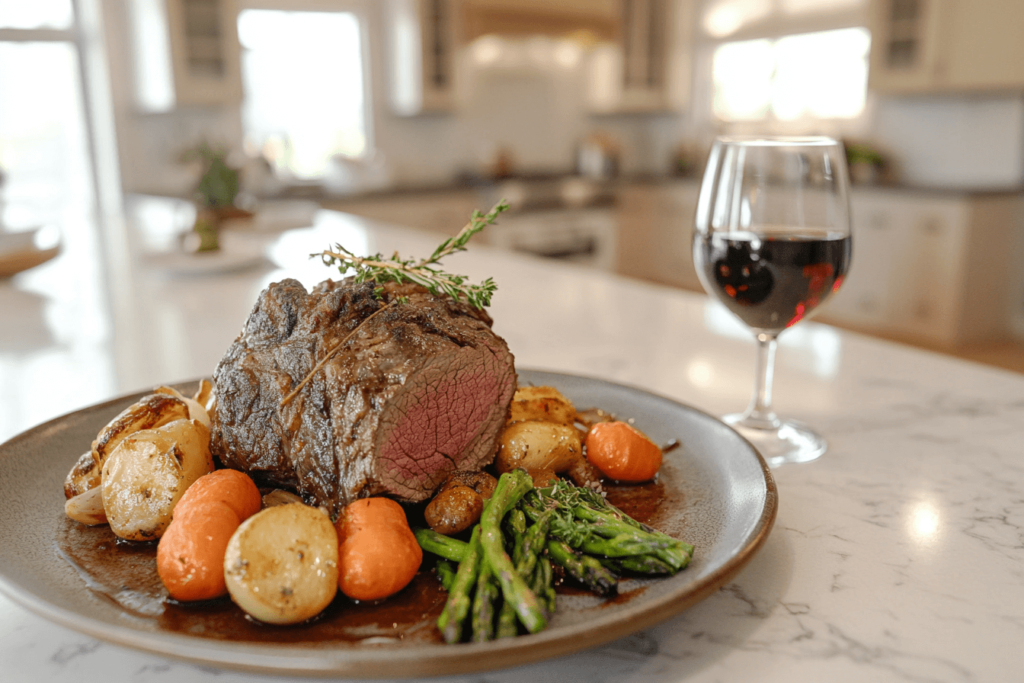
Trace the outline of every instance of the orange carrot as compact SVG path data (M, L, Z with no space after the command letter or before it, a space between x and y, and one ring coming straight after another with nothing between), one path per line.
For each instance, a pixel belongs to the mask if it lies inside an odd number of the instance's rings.
M172 521L160 541L157 552L157 571L172 598L182 601L204 600L221 596L227 592L224 579L223 562L229 540L242 521L259 511L261 504L259 491L251 479L243 473L228 469L215 471L201 477L190 486L175 505Z
M422 551L408 524L404 511L397 502L385 498L369 498L358 500L348 505L335 523L339 538L339 588L348 597L358 600L379 600L398 592L410 582L418 570L422 561Z
M157 551L157 568L159 576L173 599L181 601L197 601L219 597L227 592L224 576L223 562L229 540L241 522L231 507L221 501L210 501L203 505L186 507L183 511L176 507L173 520L160 540Z
M242 522L260 510L261 506L260 492L249 476L237 470L221 469L202 476L189 487L175 506L174 515L178 514L179 510L195 505L202 505L209 501L221 501L233 509Z
M615 421L595 424L588 432L585 443L587 459L607 477L613 480L634 483L644 482L653 478L660 468L662 461L662 450L641 432L625 422Z

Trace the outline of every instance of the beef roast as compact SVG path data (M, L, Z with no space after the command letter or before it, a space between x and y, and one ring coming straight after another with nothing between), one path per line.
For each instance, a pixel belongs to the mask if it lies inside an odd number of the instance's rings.
M242 331L215 370L216 404L212 412L211 451L224 465L251 473L258 481L294 488L310 503L328 506L334 514L354 499L383 493L410 502L425 500L454 469L478 469L492 461L516 385L513 359L504 341L491 330L491 319L485 312L447 296L434 296L420 286L387 284L378 300L372 282L357 284L351 280L322 282L308 293L300 282L286 279L263 290ZM327 355L329 359L291 400L282 402ZM398 297L407 301L383 308Z

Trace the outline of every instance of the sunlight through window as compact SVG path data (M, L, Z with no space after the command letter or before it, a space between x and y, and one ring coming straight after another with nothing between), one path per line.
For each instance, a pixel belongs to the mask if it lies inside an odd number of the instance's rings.
M368 152L361 37L358 17L350 12L300 12L246 9L239 14L238 29L243 51L241 64L245 96L243 118L247 145L263 152L281 175L302 179L323 177L335 155L359 157Z
M714 96L712 109L718 118L729 121L760 121L771 115L780 120L789 121L804 119L851 118L862 114L866 102L870 32L864 28L848 28L815 33L785 36L774 40L766 39L725 43L715 50L713 61Z

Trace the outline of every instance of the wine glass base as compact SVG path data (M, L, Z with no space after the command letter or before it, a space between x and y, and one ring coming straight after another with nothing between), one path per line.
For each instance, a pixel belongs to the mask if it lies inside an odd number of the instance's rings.
M750 424L746 422L744 414L725 415L722 420L733 427L757 449L770 467L774 468L787 463L802 463L814 461L827 451L827 441L807 426L792 420L779 421L771 426L760 424Z

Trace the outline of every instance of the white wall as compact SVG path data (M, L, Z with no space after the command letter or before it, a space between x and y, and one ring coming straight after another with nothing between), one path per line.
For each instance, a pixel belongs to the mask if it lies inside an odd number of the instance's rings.
M878 99L870 127L872 139L895 156L899 163L901 179L915 185L977 189L1017 189L1024 183L1024 95L969 96L891 97Z

